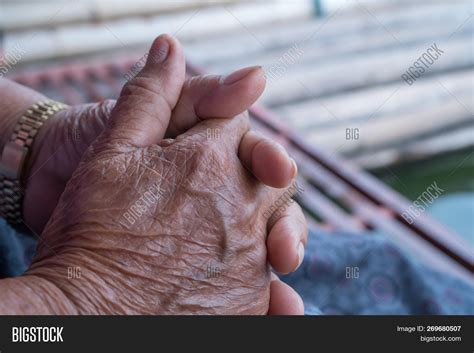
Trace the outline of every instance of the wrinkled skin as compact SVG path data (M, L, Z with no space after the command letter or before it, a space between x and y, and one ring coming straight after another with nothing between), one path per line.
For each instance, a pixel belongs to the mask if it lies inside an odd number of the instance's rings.
M168 236L170 222L187 223L188 228L180 228L181 240L194 245L196 254L202 255L200 237L196 243L194 228L216 223L216 240L231 238L226 232L218 232L217 228L230 229L222 219L241 220L243 212L253 219L251 223L244 222L237 230L246 235L246 242L237 244L250 249L250 241L254 238L256 252L247 254L241 266L253 273L239 289L251 288L268 277L265 271L258 278L259 265L247 268L248 262L259 263L265 253L264 240L267 232L268 260L274 269L283 273L294 271L301 262L307 235L306 223L301 209L294 202L267 222L261 197L271 200L284 190L265 192L253 201L261 206L252 206L252 199L226 197L222 200L231 200L237 211L220 205L209 208L209 213L184 202L182 208L176 207L174 211L188 211L184 217L167 211L152 218L161 228L152 229L156 224L142 223L161 200L170 206L176 191L189 184L168 182L183 177L183 170L188 174L189 157L219 153L220 158L235 158L238 147L240 166L234 168L247 173L249 185L241 185L246 192L258 190L268 185L278 188L288 187L297 170L282 147L251 131L242 136L247 124L232 126L230 134L222 135L218 127L220 140L207 139L209 130L179 136L176 141L161 139L165 137L173 138L184 133L204 119L230 118L246 109L262 92L264 85L261 68L245 68L225 77L214 76L196 77L184 82L184 58L178 42L168 36L159 36L150 49L155 50L159 41L168 40L172 49L166 63L148 62L139 79L126 85L116 107L115 102L70 107L50 118L37 137L30 160L24 208L27 223L40 234L83 153L101 131L105 130L104 134L89 152L85 161L90 171L95 170L94 179L78 181L76 176L71 182L73 191L63 194L66 205L59 208L42 237L39 256L21 283L29 288L39 281L40 288L34 291L40 302L47 301L50 312L39 303L40 312L89 313L177 313L152 304L142 296L144 287L164 296L172 292L166 288L152 285L142 279L163 284L162 267L173 256L176 273L184 271L188 277L174 278L170 282L185 283L190 274L195 281L209 280L226 287L225 266L236 268L242 253L229 248L230 255L222 254L218 263L211 262L203 269L184 270L183 265L201 263L203 258L184 252L174 257L181 247ZM154 208L149 205L144 215L127 225L126 210L135 207L138 200L150 190L141 179L123 180L123 170L133 158L143 168L151 153L162 162L166 155L156 150L158 144L167 149L175 145L177 161L184 160L184 167L175 162L172 169L161 168L153 172L158 177L151 185L161 192ZM272 275L269 315L298 314L303 313L303 304L297 293ZM221 191L232 186L235 193L240 188L230 182L228 166L207 170L211 163L207 161L190 171L206 169L201 175L203 185L212 186L222 184L215 195L225 195ZM26 96L24 103L5 106L17 109L7 114L7 125L15 121L33 102L45 98L19 85L10 84L7 91L7 101ZM182 313L218 313L219 300L195 285L187 287L202 299L202 310L181 310ZM104 177L96 178L98 164L101 172L107 169L106 157L115 156L109 167L116 171L118 166L123 186ZM244 308L258 301L233 301L234 307L224 313L251 313ZM147 250L142 255L135 250L133 273L123 262L130 258L128 247ZM98 223L84 216L101 194L104 204L92 209ZM96 194L85 186L91 183L101 185L109 180L105 190ZM8 298L15 298L16 284L5 284ZM27 308L19 298L14 300L13 312ZM70 269L81 271L82 277L70 278ZM197 187L195 195L197 201L205 188ZM2 142L12 133L6 130L0 136ZM109 196L117 192L122 204ZM268 308L268 296L262 300ZM150 267L158 271L150 274ZM172 170L179 173L173 178ZM152 256L145 253L153 249ZM229 285L236 285L235 281L229 281ZM18 288L21 295L26 290Z
M25 226L37 235L41 234L54 209L67 182L78 165L85 151L103 130L110 116L115 101L108 100L101 103L85 104L67 107L49 118L38 132L34 140L31 156L27 159L23 180L24 186L24 194L23 213ZM29 88L5 79L0 79L0 150L10 138L19 120L30 107L37 102L48 100L45 96Z
M143 148L128 146L108 141L95 143L72 177L45 231L45 240L41 243L38 257L30 272L48 279L62 290L82 314L139 313L170 314L267 314L269 300L270 274L266 259L265 237L266 221L261 215L282 192L261 185L242 166L237 155L240 138L248 128L248 117L241 116L232 120L207 120L176 139ZM148 190L155 190L154 183L159 185L158 197L140 218L132 224L123 216L124 212ZM68 266L80 267L82 274L80 279L68 280L66 274ZM219 129L221 138L208 139L207 128ZM208 278L208 266L219 269L220 277Z
M27 184L28 191L25 195L24 206L24 214L28 227L37 234L41 234L55 207L69 179L78 165L85 151L103 130L110 116L111 110L116 102L109 100L101 103L87 104L69 107L57 113L48 120L43 128L39 130L37 141L45 142L36 145L37 148L32 150L32 155L30 159Z
M32 152L28 167L27 193L25 193L24 210L25 221L30 230L36 233L41 234L55 207L61 194L64 190L67 182L77 167L85 151L103 130L108 120L115 101L109 100L98 104L86 104L70 107L57 113L48 120L43 128L39 130L37 138L38 143Z

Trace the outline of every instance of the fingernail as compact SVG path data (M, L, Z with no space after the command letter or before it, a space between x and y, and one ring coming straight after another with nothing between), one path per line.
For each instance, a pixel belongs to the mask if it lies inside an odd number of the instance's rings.
M292 158L289 159L291 160L293 167L293 177L294 179L297 175L298 171L298 169L296 161Z
M252 66L254 67L249 67L238 70L222 78L222 84L226 85L230 85L235 83L243 79L249 75L252 72L256 70L261 69L261 66Z
M154 63L154 64L163 62L167 59L169 52L169 48L170 46L167 37L163 35L157 38L152 45L147 62L149 62Z
M303 243L300 242L298 246L298 251L297 249L298 255L298 264L295 269L296 270L300 266L304 259L305 249Z

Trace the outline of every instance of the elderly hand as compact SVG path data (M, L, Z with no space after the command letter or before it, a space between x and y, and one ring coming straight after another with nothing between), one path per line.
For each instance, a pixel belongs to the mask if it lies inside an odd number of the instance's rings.
M84 151L102 129L110 114L114 102L107 102L101 105L90 105L75 107L58 114L49 121L50 127L44 129L45 141L51 142L43 144L34 157L35 164L43 167L36 170L36 174L43 173L50 178L35 177L30 180L27 196L34 199L35 189L40 196L45 190L43 180L50 180L51 174L55 173L54 185L56 192L52 194L51 201L52 209L56 204L58 198ZM235 73L224 79L216 76L192 78L184 83L179 101L174 107L166 136L173 137L193 126L201 119L220 117L230 117L244 110L260 95L264 85L262 71L257 68L248 68ZM247 132L240 145L240 158L249 171L266 184L280 187L288 185L294 174L295 170L288 157L281 147L267 139L252 132ZM272 223L268 240L269 259L274 268L281 272L291 272L302 259L299 244L304 244L306 239L306 224L301 211L296 204L290 204ZM146 81L142 88L149 88L151 78L155 80L154 89L159 102L153 109L159 107L170 111L173 102L163 107L163 87L175 94L179 91L184 70L179 69L182 53L178 44L170 38L162 36L170 45L170 52L165 63L153 63L154 69L162 72L154 72L155 77L146 77L150 72L150 65L128 87L138 87ZM280 314L290 313L297 314L302 312L301 301L293 291L281 282L275 280L272 284L272 302L271 313ZM167 126L167 114L160 114L160 118L142 126L147 131L158 124L162 127ZM127 129L139 131L132 123L139 120L128 117ZM49 241L44 241L46 247L55 240L48 236ZM75 135L80 138L72 144L70 137ZM49 219L47 208L42 219ZM123 99L130 94L121 94ZM31 215L36 215L34 206ZM55 153L57 147L64 147ZM65 166L58 170L57 165ZM129 196L125 200L132 200Z
M177 43L168 37L159 37L150 50L163 52L163 46L168 46L168 53L162 62L149 61L138 77L125 86L115 107L109 125L89 150L68 184L53 215L44 232L38 255L29 273L46 279L62 290L80 313L175 313L263 314L269 311L270 279L265 242L268 218L262 215L283 195L285 190L266 187L244 168L238 158L251 159L253 151L247 148L248 119L244 116L231 119L207 119L176 138L162 140L180 93L180 79L184 80L184 59ZM66 275L68 267L82 268L81 279L69 280Z

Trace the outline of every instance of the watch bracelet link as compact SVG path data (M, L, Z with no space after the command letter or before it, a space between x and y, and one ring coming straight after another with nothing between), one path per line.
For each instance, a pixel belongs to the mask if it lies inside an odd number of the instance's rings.
M0 164L0 217L2 217L11 225L16 227L22 224L22 207L24 192L22 185L23 172L35 138L39 130L50 117L68 106L55 101L48 100L39 102L30 107L19 120L16 126L9 142L5 145L1 155ZM4 162L8 153L7 149L22 156L13 156L14 163L10 161Z

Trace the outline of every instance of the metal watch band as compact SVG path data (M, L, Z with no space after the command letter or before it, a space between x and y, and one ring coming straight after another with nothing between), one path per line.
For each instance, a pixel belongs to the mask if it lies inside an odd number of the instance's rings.
M61 103L53 101L43 101L35 104L30 108L26 112L20 119L16 126L11 138L5 145L2 152L0 162L0 217L5 218L8 223L14 226L19 226L22 222L22 205L24 193L22 186L22 181L24 169L35 137L40 129L47 119L68 106Z

